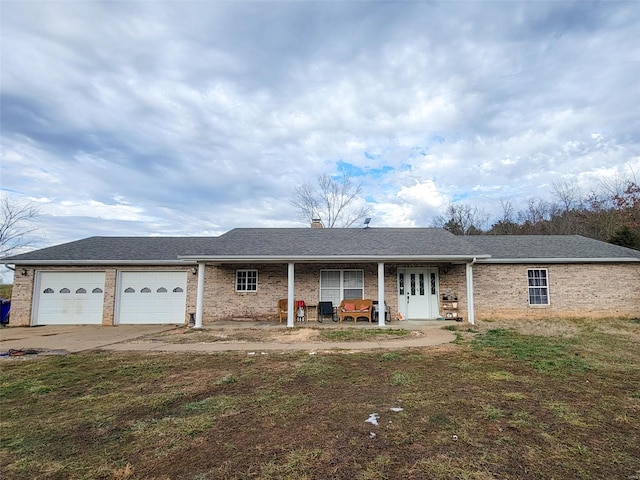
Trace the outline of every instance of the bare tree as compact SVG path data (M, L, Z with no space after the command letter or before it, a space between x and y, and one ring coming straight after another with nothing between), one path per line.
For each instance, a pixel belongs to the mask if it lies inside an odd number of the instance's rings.
M559 180L552 183L552 194L565 212L572 210L581 209L583 202L580 188L576 183L565 180Z
M440 215L434 218L431 226L443 228L456 235L467 235L482 234L486 229L489 218L489 215L483 210L467 204L449 204L444 215Z
M500 202L502 210L502 215L491 227L487 233L494 235L515 235L519 233L520 225L515 220L514 208L512 202L508 200L501 200Z
M359 199L362 193L362 184L354 184L349 175L345 173L341 178L334 178L327 174L320 175L315 183L307 182L296 188L296 198L292 203L299 211L301 219L309 223L319 217L326 228L348 228L358 221L370 215L371 210L368 205L361 206L357 205Z
M20 250L35 243L35 238L31 235L38 229L34 224L35 220L40 214L37 208L31 203L21 204L4 195L0 199L0 258L16 253Z

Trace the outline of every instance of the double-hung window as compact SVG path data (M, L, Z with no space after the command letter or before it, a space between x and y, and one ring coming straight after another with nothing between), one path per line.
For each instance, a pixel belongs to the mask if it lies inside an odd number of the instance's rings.
M236 270L236 292L252 292L257 291L258 275L258 270Z
M360 299L364 298L364 274L363 270L321 270L320 275L320 301L332 301L334 305L338 304L344 299Z
M549 305L549 296L548 273L547 269L528 269L528 285L529 305Z

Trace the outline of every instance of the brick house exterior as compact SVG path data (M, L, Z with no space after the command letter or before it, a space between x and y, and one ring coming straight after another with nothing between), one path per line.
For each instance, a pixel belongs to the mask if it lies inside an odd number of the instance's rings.
M219 237L93 237L2 259L3 263L15 265L10 327L45 324L49 319L56 323L84 323L91 311L91 323L110 325L129 323L187 323L194 319L197 326L227 319L275 321L277 300L281 298L304 301L313 306L328 296L336 302L355 291L360 298L384 299L394 320L399 312L406 318L418 320L445 317L445 298L455 298L456 316L473 324L475 319L561 317L636 317L640 315L640 252L578 236L493 236L457 237L441 229L235 229ZM98 273L98 288L83 288L84 279ZM86 299L90 298L98 306L92 309ZM293 312L286 323L293 327ZM74 285L70 290L63 285L69 281Z

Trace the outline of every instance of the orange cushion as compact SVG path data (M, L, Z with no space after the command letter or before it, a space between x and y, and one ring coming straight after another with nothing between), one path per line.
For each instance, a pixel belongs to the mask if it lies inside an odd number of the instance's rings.
M355 304L353 303L345 303L344 306L344 311L349 312L355 311Z

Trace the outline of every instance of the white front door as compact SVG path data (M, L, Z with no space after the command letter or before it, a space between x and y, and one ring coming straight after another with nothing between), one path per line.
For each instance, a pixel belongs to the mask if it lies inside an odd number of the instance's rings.
M407 319L431 319L439 317L438 298L438 273L437 268L424 268L420 269L398 269L398 304L400 313Z

